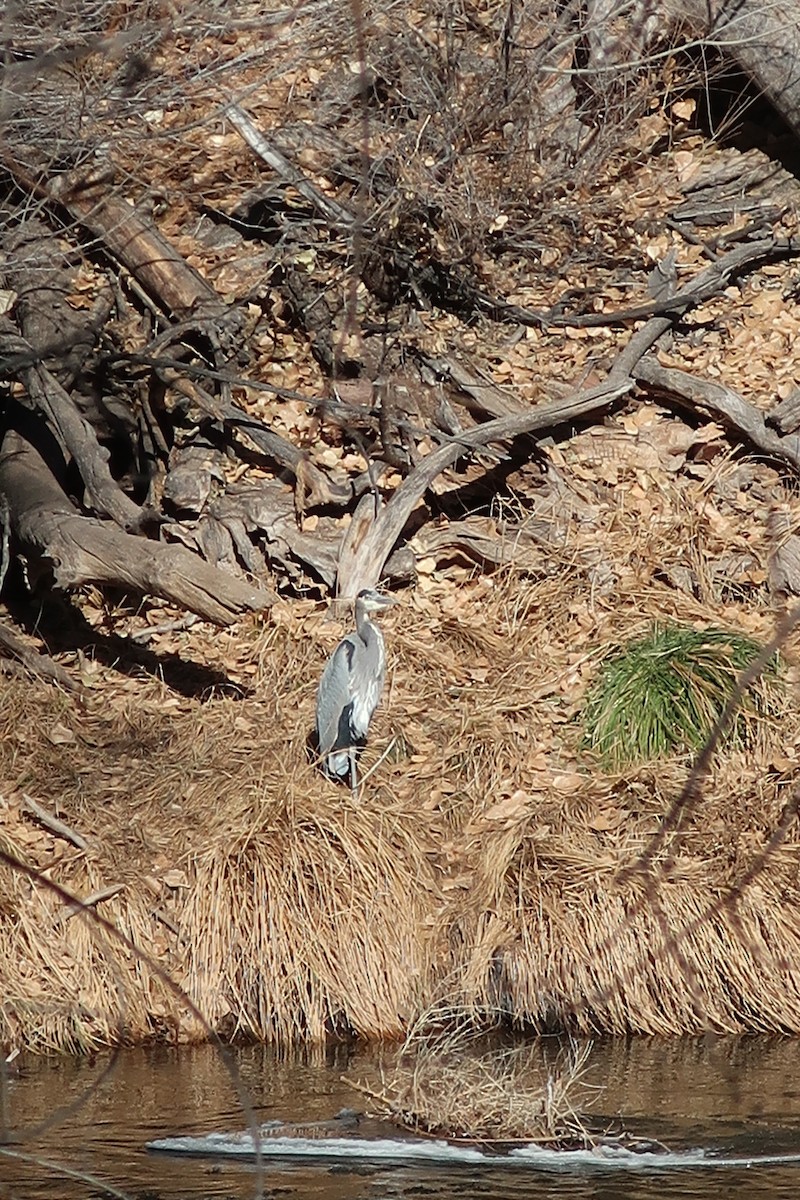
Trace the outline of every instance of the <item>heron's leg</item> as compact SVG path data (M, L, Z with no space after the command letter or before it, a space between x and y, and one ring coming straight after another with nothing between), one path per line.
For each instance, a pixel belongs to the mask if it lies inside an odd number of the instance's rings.
M350 767L351 788L353 801L358 802L358 786L356 768L356 748L351 745L348 750Z

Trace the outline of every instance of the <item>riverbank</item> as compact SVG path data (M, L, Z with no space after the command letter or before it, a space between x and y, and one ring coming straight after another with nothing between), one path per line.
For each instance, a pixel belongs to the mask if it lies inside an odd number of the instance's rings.
M500 1012L524 1027L613 1032L800 1031L800 845L792 800L800 755L796 636L783 647L777 703L758 712L751 739L723 745L695 803L669 821L691 765L687 748L655 763L611 769L586 749L583 708L604 654L668 621L767 641L800 588L796 235L800 195L775 121L697 74L697 56L679 51L616 56L642 30L615 28L609 88L576 86L582 31L561 32L549 9L387 7L361 22L350 6L181 6L36 10L14 41L8 129L4 301L7 378L2 639L0 725L0 1047L86 1051L110 1043L245 1035L285 1045L342 1036L399 1038L432 1004ZM307 747L320 671L344 628L325 621L325 598L383 576L402 602L384 618L390 676L363 764L370 773L358 802L315 771ZM72 693L23 674L23 638L34 663Z
M391 670L364 767L380 761L359 802L321 777L306 759L316 680L341 627L325 620L324 606L300 601L277 606L269 625L243 624L221 635L207 626L160 634L126 661L121 640L96 632L95 660L82 659L85 700L18 679L3 685L0 834L4 850L88 902L141 950L137 956L45 886L5 866L0 868L0 1038L5 1047L82 1051L117 1040L196 1040L214 1030L288 1043L354 1033L366 1038L397 1037L433 1002L501 1009L517 1022L608 1032L800 1031L800 851L794 822L779 845L770 846L793 786L800 721L791 665L782 713L751 748L721 753L700 800L645 874L627 873L652 840L687 776L686 757L610 775L581 748L580 704L605 647L660 618L727 621L766 641L775 625L770 606L703 605L628 568L617 592L599 595L585 572L564 561L538 580L517 575L463 581L458 591L408 592L384 622ZM204 1027L159 976L160 968L187 994L208 1022ZM30 800L67 826L60 834L34 813Z

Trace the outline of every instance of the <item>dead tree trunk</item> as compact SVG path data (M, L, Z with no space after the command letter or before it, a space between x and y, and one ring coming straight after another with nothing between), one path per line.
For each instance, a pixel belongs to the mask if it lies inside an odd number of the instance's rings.
M674 0L674 12L679 19L688 23L692 31L706 43L719 49L738 64L760 89L794 133L800 137L800 10L792 0L767 4L759 0Z

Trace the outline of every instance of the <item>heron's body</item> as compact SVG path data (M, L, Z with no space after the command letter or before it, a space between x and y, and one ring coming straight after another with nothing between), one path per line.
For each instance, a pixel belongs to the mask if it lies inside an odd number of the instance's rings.
M356 753L365 743L371 720L381 696L385 679L385 648L381 632L369 618L368 613L386 607L394 601L372 590L364 590L355 598L356 629L340 642L327 662L318 688L316 711L316 730L319 753L325 775L355 785L355 767Z

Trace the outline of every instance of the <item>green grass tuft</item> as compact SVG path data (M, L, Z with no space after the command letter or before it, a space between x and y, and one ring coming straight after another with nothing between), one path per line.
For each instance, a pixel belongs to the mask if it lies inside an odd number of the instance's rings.
M586 746L598 753L607 766L653 761L676 751L697 750L703 745L735 686L738 677L761 651L761 644L746 636L715 628L702 629L672 624L655 627L652 633L607 656L587 697L585 710ZM756 729L776 709L778 657L774 658L760 679L745 692L726 740L746 744L752 739Z

